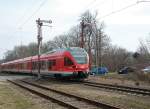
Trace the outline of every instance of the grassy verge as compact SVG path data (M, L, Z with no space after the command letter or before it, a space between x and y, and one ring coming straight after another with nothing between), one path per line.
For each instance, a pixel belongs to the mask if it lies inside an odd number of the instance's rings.
M93 88L88 88L87 90L87 87L75 85L60 85L62 86L58 85L60 86L55 86L56 89L69 93L80 96L87 98L96 100L97 101L106 103L118 106L124 109L150 109L149 106L150 108L150 102L149 104L150 99L149 97L137 96L133 96L129 94L130 95L121 93L116 92L118 93L112 91L112 92L107 91L98 89L93 90Z
M0 109L40 109L35 105L33 104L35 103L31 103L33 102L23 96L19 94L10 88L10 85L6 83L2 83L4 84L0 84Z
M150 74L146 74L139 72L131 72L127 74L119 74L116 72L111 72L105 75L98 75L96 76L101 78L108 79L114 79L123 80L127 80L135 82L141 82L150 83Z

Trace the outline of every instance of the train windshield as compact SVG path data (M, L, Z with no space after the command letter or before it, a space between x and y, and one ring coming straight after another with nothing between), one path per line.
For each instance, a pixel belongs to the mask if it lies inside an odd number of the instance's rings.
M70 48L69 50L71 53L73 57L74 57L78 64L86 64L88 60L88 56L85 50L81 48L75 47L74 48Z

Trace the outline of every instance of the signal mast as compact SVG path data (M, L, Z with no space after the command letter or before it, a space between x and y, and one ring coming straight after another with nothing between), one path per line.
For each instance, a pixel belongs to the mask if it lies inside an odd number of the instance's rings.
M42 78L41 77L40 70L40 59L41 51L42 37L42 26L46 26L48 25L43 25L43 23L47 23L50 24L53 22L50 20L41 20L39 17L37 21L36 19L37 27L38 30L37 31L38 36L37 34L38 46L38 79Z

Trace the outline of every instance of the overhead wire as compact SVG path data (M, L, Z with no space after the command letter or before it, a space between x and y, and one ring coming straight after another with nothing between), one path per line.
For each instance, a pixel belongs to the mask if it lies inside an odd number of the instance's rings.
M22 23L19 25L18 23L19 26L16 27L16 30L9 36L12 36L16 33L18 32L18 28L20 30L23 28L21 27L28 23L31 18L37 13L46 2L48 0L43 0L35 11ZM24 16L20 17L20 20L22 17ZM28 9L28 11L29 11L29 10ZM24 15L25 17L25 14Z
M82 9L80 14L84 13L86 11L90 9L88 8L93 8L91 7L96 6L93 4L95 4L97 0L92 0L91 2ZM98 4L101 4L101 5L105 2L108 0L104 0L96 4L97 7ZM99 6L100 6L100 5L99 5Z
M28 23L31 18L40 10L43 5L44 7L44 5L47 1L48 0L43 0L35 11L22 23L16 28L20 30L23 28L21 27ZM15 33L19 31L17 29L11 36ZM28 9L28 11L29 11L29 10ZM23 16L22 15L22 17L23 17Z
M43 0L39 6L27 19L20 25L19 24L19 28L20 28L29 22L30 19L40 10L43 5L44 7L44 5L47 1L48 0Z
M133 3L133 4L127 6L117 10L115 11L110 12L112 13L107 14L100 18L104 18L111 15L122 11L129 8L134 6L138 4L137 3Z
M18 24L17 27L20 25L18 23L23 19L24 19L27 14L28 13L30 12L28 11L33 9L33 5L37 4L38 3L37 0L35 0L31 3L30 1L30 6L23 12L22 16L19 16L21 17L17 20L16 24ZM35 3L35 1L36 1L36 2Z
M48 0L43 0L35 11L22 23L19 25L18 23L19 26L15 28L17 29L13 32L11 32L13 33L8 36L10 37L14 36L14 33L15 35L18 31L19 28L19 30L22 29L22 25L23 26L28 22L29 22L30 19L40 10L43 5L44 7L44 5L47 1ZM20 19L24 16L26 15L24 13L24 15L20 17ZM28 9L28 11L29 11L29 10ZM18 21L19 21L19 20L18 19ZM10 38L9 37L9 39L10 39Z
M150 1L144 0L138 0L138 2L150 2Z
M103 0L103 1L97 3L94 7L100 6L99 7L105 3L106 1L107 3L107 0Z
M19 28L19 30L22 30L21 25L20 27L18 23L21 21L19 20L21 20L25 17L26 13L33 8L33 7L34 6L30 7L27 9L26 10L23 15L19 18L17 22L16 21L17 26L15 28L17 29L9 36L13 36L16 32L17 34ZM31 4L35 3L33 4L37 4L34 2L38 0L34 0L35 1ZM38 3L38 2L37 1L37 3Z
M97 1L98 0L93 0L84 8L86 9Z
M97 19L102 19L111 15L125 10L139 4L139 3L146 2L150 2L150 1L141 1L137 0L137 2L135 3L133 3L122 8L111 12Z

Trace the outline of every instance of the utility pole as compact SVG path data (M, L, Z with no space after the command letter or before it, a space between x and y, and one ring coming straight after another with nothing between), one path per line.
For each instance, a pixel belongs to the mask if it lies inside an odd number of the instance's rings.
M80 43L80 47L83 48L84 48L85 43L84 40L84 28L87 26L89 26L90 28L91 24L92 23L84 23L84 20L82 20L80 24L81 24L81 33L80 37L81 37ZM92 55L91 51L91 47L89 47L89 52L88 50L89 58L89 68L91 69Z
M37 21L36 19L37 27L37 29L38 33L37 31L38 36L37 34L38 46L38 79L42 78L41 77L40 70L41 65L40 64L40 60L41 50L42 36L42 26L44 26L43 23L49 23L49 24L53 22L50 20L40 20L40 19L39 17Z
M99 49L100 53L99 51L100 58L99 56L100 60L100 67L102 67L102 37L101 30L97 31L100 32L97 34L101 35L99 37L99 41L100 51Z
M95 59L96 67L98 67L98 61L99 63L98 56L99 53L98 50L99 52L98 47L98 39L99 35L98 30L96 24L95 25L96 32L95 37L96 35L95 40L95 46L96 44L95 49L96 47L95 54Z
M84 35L83 37L84 28L87 26L84 24L84 20L82 20L81 24L80 22L81 26L81 33L80 37L81 37L80 43L80 47L83 48L84 48Z

